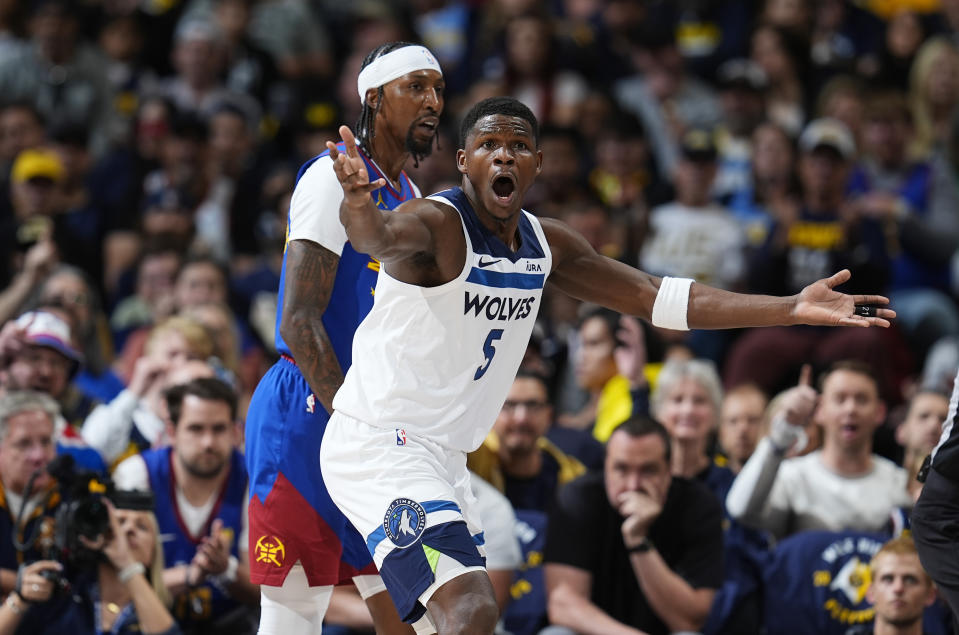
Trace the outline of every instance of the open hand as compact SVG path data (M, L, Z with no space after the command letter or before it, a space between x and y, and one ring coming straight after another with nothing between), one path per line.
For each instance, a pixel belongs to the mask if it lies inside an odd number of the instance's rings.
M888 305L888 298L878 295L850 295L835 291L835 287L848 281L851 276L850 270L844 269L830 277L816 281L803 289L798 296L798 300L793 312L797 324L865 327L874 326L889 327L889 320L896 317L895 311L887 308L877 308L875 317L865 317L854 313L856 305L867 305L882 307Z
M354 136L349 127L343 125L338 129L345 147L345 153L341 153L332 141L326 142L330 157L333 161L335 174L340 182L348 203L353 204L365 204L370 193L386 184L385 180L381 178L371 183L369 177L364 160L359 154Z

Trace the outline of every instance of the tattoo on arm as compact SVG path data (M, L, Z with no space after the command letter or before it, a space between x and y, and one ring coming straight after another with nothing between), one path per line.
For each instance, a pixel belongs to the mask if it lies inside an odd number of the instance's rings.
M285 297L280 326L281 334L288 345L299 368L315 395L328 412L332 412L332 400L344 377L321 319L329 301L333 286L339 259L336 254L312 242L301 240L294 240L287 245L287 265L284 290Z

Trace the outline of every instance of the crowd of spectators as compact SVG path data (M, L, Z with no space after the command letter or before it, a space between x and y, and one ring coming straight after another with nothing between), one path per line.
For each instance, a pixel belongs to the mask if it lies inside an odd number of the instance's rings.
M470 459L470 468L510 500L522 562L511 552L495 560L503 631L521 635L549 627L558 632L844 633L919 620L925 633L954 632L924 573L907 601L914 610L904 622L889 597L916 564L908 537L882 544L908 530L908 510L922 485L914 477L937 440L959 359L959 8L957 0L404 0L139 0L2 0L0 4L0 502L0 594L0 633L40 628L34 604L49 601L93 632L138 622L144 632L243 632L255 629L258 594L245 578L249 558L282 558L282 546L246 533L247 484L241 453L245 407L260 377L276 358L273 343L287 213L299 166L358 116L355 79L363 56L384 41L421 41L435 53L446 75L446 105L435 150L406 168L424 194L459 184L454 157L459 116L482 97L507 93L527 103L541 122L542 173L526 197L530 212L565 220L602 253L655 274L685 277L737 292L789 294L844 267L853 272L843 291L887 294L899 316L890 329L795 327L717 332L664 330L548 292L521 371L488 440ZM109 515L115 535L97 566L84 568L72 600L53 575L74 562L57 562L53 480L29 477L58 454L123 486L152 492L152 504L118 498ZM355 630L369 625L352 596L336 594L329 616Z

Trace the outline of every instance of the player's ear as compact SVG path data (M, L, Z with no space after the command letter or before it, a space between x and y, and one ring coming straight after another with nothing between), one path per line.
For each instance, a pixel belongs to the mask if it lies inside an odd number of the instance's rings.
M379 97L380 97L378 88L371 88L366 91L365 102L371 109L375 109L379 102Z
M467 174L466 163L466 154L464 149L458 149L456 155L456 162L458 171L463 174Z
M540 175L541 171L543 159L543 154L541 150L536 151L537 162L536 171L536 175Z

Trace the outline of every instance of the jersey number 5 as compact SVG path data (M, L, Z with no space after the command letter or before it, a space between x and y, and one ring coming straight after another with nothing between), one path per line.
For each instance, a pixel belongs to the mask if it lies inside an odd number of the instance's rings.
M474 376L474 380L478 380L485 374L489 367L495 354L496 350L493 342L500 339L504 333L503 329L492 329L489 333L484 343L483 350L485 356L485 360L483 365L477 369Z

